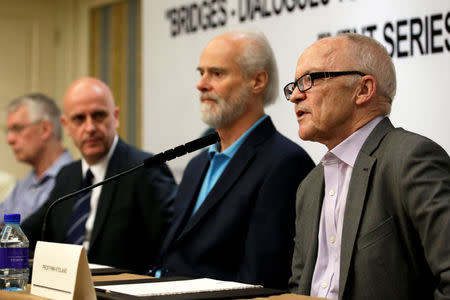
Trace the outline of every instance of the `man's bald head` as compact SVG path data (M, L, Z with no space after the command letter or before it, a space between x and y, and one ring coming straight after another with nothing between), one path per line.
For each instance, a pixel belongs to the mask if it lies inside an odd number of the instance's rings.
M96 78L86 77L77 80L70 85L64 96L62 121L68 135L70 135L86 161L90 164L95 164L107 154L117 133L118 124L119 110L115 105L113 96L108 86L104 83Z

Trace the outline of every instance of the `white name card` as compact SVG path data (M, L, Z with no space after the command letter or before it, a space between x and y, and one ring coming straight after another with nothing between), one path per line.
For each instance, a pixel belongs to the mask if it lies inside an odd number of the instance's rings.
M85 250L82 246L78 245L44 242L38 241L35 251L33 266L31 289L31 294L53 299L69 300L76 299L96 299L95 291L93 285Z

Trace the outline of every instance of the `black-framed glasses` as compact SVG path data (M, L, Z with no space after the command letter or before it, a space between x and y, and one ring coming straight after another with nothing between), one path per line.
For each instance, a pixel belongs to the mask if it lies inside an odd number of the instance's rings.
M358 71L339 71L335 72L318 72L308 73L303 75L294 82L288 83L284 88L284 94L287 100L290 101L290 98L296 86L300 92L304 92L310 89L314 86L314 80L317 79L336 77L346 75L356 75L365 76L366 74L362 72Z

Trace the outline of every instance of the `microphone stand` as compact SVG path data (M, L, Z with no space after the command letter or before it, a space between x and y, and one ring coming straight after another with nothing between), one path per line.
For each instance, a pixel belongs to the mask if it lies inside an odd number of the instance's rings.
M210 145L220 141L220 138L217 132L216 132L187 143L165 151L148 158L144 160L141 164L112 176L104 180L92 185L68 194L59 198L49 205L49 206L44 217L43 224L41 230L41 240L46 241L46 235L48 216L55 206L66 200L99 186L109 182L143 167L149 167L160 164L165 162Z

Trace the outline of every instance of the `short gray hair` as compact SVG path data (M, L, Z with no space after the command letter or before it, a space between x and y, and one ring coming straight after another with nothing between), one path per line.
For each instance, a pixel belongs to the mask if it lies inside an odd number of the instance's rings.
M279 83L278 70L277 65L273 51L266 37L262 32L240 30L231 32L244 35L247 41L244 45L243 50L236 59L236 61L240 67L245 78L255 74L257 72L263 70L267 72L268 76L268 82L263 94L263 105L266 106L274 103L278 97Z
M391 105L396 93L396 74L395 67L389 54L384 46L374 39L361 34L347 33L338 35L347 38L350 43L350 47L349 50L353 58L352 61L355 65L354 66L359 71L374 76L377 83L377 94L385 98L386 100L385 114L389 114L391 107Z
M44 94L40 93L31 93L19 97L11 101L7 107L7 113L9 114L20 108L18 107L24 106L28 108L29 113L30 121L33 122L44 120L51 122L53 129L53 134L58 140L62 140L62 128L60 119L61 115L61 111L53 99Z

